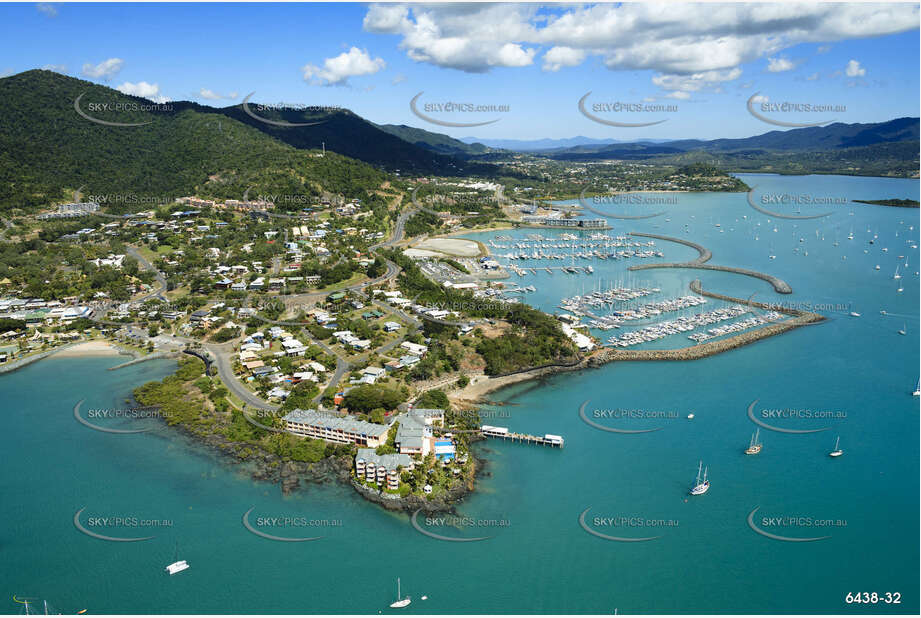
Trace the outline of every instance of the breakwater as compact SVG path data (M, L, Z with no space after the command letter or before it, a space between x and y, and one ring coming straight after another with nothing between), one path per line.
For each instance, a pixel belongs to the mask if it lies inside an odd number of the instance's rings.
M739 274L763 280L771 284L777 293L786 294L792 293L792 287L780 278L761 272L741 268L715 265L705 263L711 259L712 253L703 246L693 242L678 238L652 234L631 232L630 235L648 237L679 243L693 248L698 251L700 255L692 261L680 263L661 263L630 266L627 270L634 271L661 268L684 268L719 271Z

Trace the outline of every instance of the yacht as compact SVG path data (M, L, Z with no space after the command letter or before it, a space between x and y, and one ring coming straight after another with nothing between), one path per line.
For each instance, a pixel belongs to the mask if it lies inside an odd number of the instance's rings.
M855 311L851 311L853 312L850 312L850 316L855 317L861 317L861 314Z
M905 323L903 323L903 328L898 331L899 334L902 335L906 335L907 333L907 324Z
M901 279L901 275L899 272L899 265L897 265L896 271L894 275L893 274L893 279L897 280L900 279Z
M829 453L829 457L838 457L843 454L843 450L841 450L839 444L841 438L837 436L834 450Z
M916 384L916 389L912 392L913 396L921 396L921 381L920 379L917 385Z
M390 604L390 608L402 608L407 606L411 603L411 599L408 595L406 598L401 598L400 584L400 580L398 577L398 590L397 601Z
M701 480L701 472L702 462L699 462L699 468L694 487L690 491L690 495L701 495L707 492L710 487L710 483L707 477L707 469L704 469L703 480Z
M751 455L757 454L761 452L763 446L759 439L760 429L757 429L755 434L753 434L749 446L745 451L746 454Z
M167 572L171 575L178 573L190 568L190 565L185 560L181 560L173 563L164 568Z

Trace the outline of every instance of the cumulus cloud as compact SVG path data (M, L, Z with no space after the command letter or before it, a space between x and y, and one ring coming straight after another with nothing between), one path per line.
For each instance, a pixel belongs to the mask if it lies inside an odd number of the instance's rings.
M780 57L772 57L768 59L768 64L767 71L773 73L783 72L791 70L795 68L795 63L786 58Z
M674 92L669 92L664 95L667 98L675 99L680 100L687 100L691 98L691 94L689 92L681 91L672 91Z
M544 70L553 71L576 64L597 55L610 70L650 70L667 75L686 75L710 71L726 71L761 58L776 56L779 52L802 43L822 43L898 33L918 28L919 7L911 4L791 4L712 4L703 9L699 4L683 3L654 4L646 3L603 4L591 6L554 6L542 9L532 4L371 4L362 24L367 32L400 36L400 46L412 60L474 73L488 71L495 67L530 66L539 49L549 49L544 55Z
M382 58L372 58L368 52L353 46L350 50L332 58L325 59L322 67L311 64L307 64L302 68L304 80L325 82L325 85L344 85L350 77L374 74L385 68L386 64Z
M63 64L47 64L42 67L43 70L47 70L63 74L67 74L67 66Z
M862 77L866 75L866 69L861 66L859 61L851 59L848 63L845 69L845 74L849 77Z
M568 47L553 47L544 54L543 59L544 63L542 68L546 71L558 71L564 67L577 66L583 62L587 54L586 50L580 50Z
M206 88L201 88L198 95L202 98L210 100L230 99L234 99L238 98L238 92L233 92L226 94L228 95L223 95L219 93Z
M110 58L96 65L89 63L85 63L82 68L82 75L91 78L107 80L116 75L122 68L124 64L123 60L119 58Z
M760 104L765 103L769 101L769 97L764 95L758 94L751 98L752 103L755 104Z
M688 92L698 92L706 89L718 87L720 83L738 79L743 71L737 67L726 71L708 71L686 75L670 74L653 76L652 83L664 90Z
M56 17L58 14L57 8L54 5L46 3L36 3L36 9L40 12L44 14L49 17Z
M115 88L125 94L141 97L151 100L158 103L163 103L168 101L169 99L160 93L160 89L158 84L151 84L143 81L137 83L125 82Z

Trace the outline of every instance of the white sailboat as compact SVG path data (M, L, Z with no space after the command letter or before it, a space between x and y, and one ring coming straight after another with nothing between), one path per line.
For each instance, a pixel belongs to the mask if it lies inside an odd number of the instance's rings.
M390 604L390 608L402 608L407 606L411 603L411 599L408 595L406 598L401 598L401 592L400 585L401 587L400 578L398 578L398 588L397 601Z
M921 396L921 379L919 379L919 381L915 389L912 394L914 395L912 396Z
M703 480L701 480L701 474L702 460L699 464L699 468L694 487L690 491L690 495L701 495L707 492L710 487L710 483L707 477L707 469L704 469Z
M843 450L841 450L839 445L840 439L840 435L836 438L836 442L833 452L832 450L829 454L830 457L838 457L843 454Z
M745 451L746 454L751 455L757 454L761 452L763 446L759 439L760 429L756 429L756 433L752 435L749 447Z
M183 571L191 567L186 560L178 560L178 542L174 554L174 562L166 567L164 569L170 576Z
M903 328L898 331L900 335L906 335L907 333L907 323L903 323Z
M893 274L893 279L897 280L900 279L901 279L901 275L899 272L899 265L897 265L896 271L894 275Z

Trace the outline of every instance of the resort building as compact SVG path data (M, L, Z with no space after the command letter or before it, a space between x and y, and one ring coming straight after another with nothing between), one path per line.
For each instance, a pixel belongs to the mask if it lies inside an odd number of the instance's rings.
M368 447L376 447L386 442L389 426L362 421L349 417L342 417L314 410L295 409L284 417L285 427L288 432L298 435L338 443L352 443Z
M386 483L387 489L394 490L399 489L400 475L399 467L409 471L413 470L414 464L412 457L404 454L393 454L377 455L374 448L359 448L355 458L355 471L357 477L374 483L381 487Z

